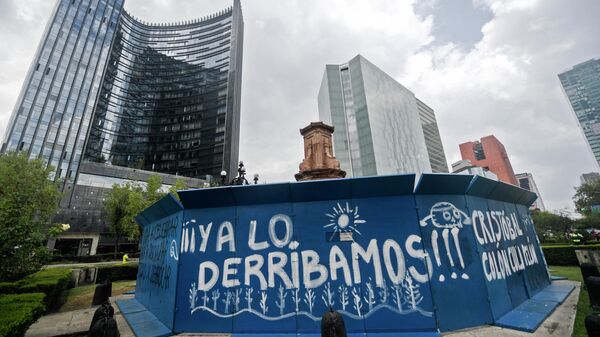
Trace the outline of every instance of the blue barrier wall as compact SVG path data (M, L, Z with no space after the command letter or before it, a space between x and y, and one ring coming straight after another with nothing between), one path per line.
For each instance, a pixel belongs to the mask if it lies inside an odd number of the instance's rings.
M415 175L388 176L180 191L181 206L171 197L164 198L138 217L144 229L140 274L135 297L174 332L241 333L315 333L320 331L320 317L330 306L344 315L347 331L357 333L450 330L491 323L549 284L549 277L528 210L535 197L532 193L510 185L472 176L424 174L415 188ZM148 267L168 276L168 284L157 283L153 272L147 278Z
M181 221L183 214L181 204L170 195L168 195L136 217L137 222L142 226L141 240L142 248L140 255L135 296L137 300L156 316L168 329L174 330L174 313L177 288L178 262L178 257L180 253Z

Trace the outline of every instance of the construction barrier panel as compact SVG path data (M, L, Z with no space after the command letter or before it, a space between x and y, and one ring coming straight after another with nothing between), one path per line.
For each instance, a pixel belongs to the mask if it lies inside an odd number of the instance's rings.
M165 197L139 215L137 219L143 229L139 272L135 298L173 332L319 334L321 317L330 307L342 313L348 333L374 333L452 330L492 323L550 284L550 278L528 209L535 199L535 194L511 185L477 176L423 173L415 189L415 174L244 186L232 186L179 192L181 203L171 196Z

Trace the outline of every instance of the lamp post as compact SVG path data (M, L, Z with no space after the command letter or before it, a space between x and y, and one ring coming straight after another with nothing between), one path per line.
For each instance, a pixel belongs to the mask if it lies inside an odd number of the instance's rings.
M220 174L221 180L221 186L225 186L226 184L226 179L227 173L224 169L223 172L222 170Z
M247 185L249 184L246 178L245 179L246 170L243 161L239 162L238 172L238 176L231 181L230 185Z
M240 161L239 164L238 171L237 169L238 175L234 178L232 179L228 185L249 185L249 181L245 178L246 172L243 161ZM222 170L221 175L221 185L223 186L227 185L226 180L226 172ZM258 174L254 174L254 179L253 177L254 184L257 184L259 179L259 175Z

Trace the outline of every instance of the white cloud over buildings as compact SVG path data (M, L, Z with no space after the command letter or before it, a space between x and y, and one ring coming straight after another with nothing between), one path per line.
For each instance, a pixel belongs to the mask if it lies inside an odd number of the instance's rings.
M415 1L389 0L242 0L245 24L242 106L242 127L240 157L246 163L249 173L257 172L268 182L292 180L303 153L299 129L318 119L317 94L325 64L340 64L360 53L409 88L435 110L449 163L459 159L458 143L494 134L505 144L515 170L532 172L549 209L572 207L571 197L580 173L597 170L561 90L557 74L572 65L600 55L600 29L596 17L600 10L600 2L593 0L568 1L554 0L474 0L474 7L491 12L491 19L481 29L482 39L471 46L463 46L458 35L455 42L435 43L436 17L432 9L442 0L432 0L415 12ZM5 0L0 3L0 43L4 44L0 51L0 136L3 132L53 5L52 1L34 0ZM159 22L178 21L200 17L230 5L228 0L126 0L126 9L142 19Z

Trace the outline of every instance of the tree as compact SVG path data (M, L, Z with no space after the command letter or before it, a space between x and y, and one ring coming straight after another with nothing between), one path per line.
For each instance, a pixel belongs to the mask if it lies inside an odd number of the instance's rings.
M600 205L600 179L597 179L590 182L582 184L576 188L576 192L573 198L576 208L578 212L585 216L592 214L592 206Z
M117 184L113 185L106 197L105 208L108 214L110 224L110 228L116 239L115 246L115 258L118 251L118 246L122 238L126 237L132 240L137 240L140 234L139 227L135 219L137 215L166 195L162 190L162 180L159 175L154 174L149 177L144 186L140 183L130 182L121 185ZM178 178L175 183L169 190L178 199L177 190L187 189L187 186L184 179Z
M12 280L39 269L48 255L45 245L46 236L52 218L55 214L61 195L59 191L59 181L53 181L49 178L54 170L42 160L30 160L25 153L10 153L0 155L0 280Z
M177 199L180 200L179 196L177 192L177 191L182 190L184 190L188 188L188 186L184 178L177 178L175 182L175 184L170 187L169 192L170 193Z
M533 222L535 226L536 231L540 239L545 242L549 239L546 234L553 234L556 240L564 238L564 234L574 225L574 221L568 217L548 212L543 211L533 210L531 214Z
M115 244L114 257L116 258L120 241L123 237L127 237L131 239L136 239L139 235L138 225L134 217L145 208L145 206L142 188L134 183L126 183L122 185L114 184L106 196L105 205L109 220L110 228L115 237Z
M162 183L162 178L156 174L152 174L148 179L145 190L143 192L143 197L148 207L154 203L162 198L166 194L161 191Z

